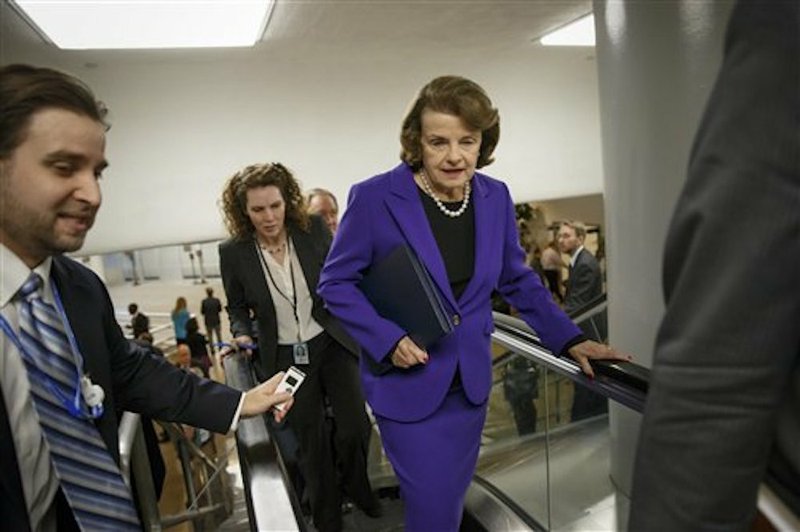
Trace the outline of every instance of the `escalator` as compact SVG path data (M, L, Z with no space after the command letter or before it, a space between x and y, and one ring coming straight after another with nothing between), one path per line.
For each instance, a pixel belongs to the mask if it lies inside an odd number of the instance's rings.
M598 523L599 515L614 509L626 515L625 498L617 494L609 475L609 441L608 416L605 412L576 421L571 418L571 406L577 387L585 387L601 397L637 410L641 409L647 389L647 370L629 363L595 363L597 378L592 381L585 378L574 362L552 356L540 343L535 333L521 321L496 312L492 348L494 381L476 474L466 496L463 531L529 530L574 530L589 523ZM237 436L237 444L244 482L251 530L314 530L304 518L281 456L264 418L242 420ZM378 521L359 526L351 519L344 520L346 530L402 530L402 503L397 499L397 483L380 446L379 435L375 429L371 443L370 474L373 485L384 497L384 508L399 507ZM234 356L225 361L228 383L240 389L248 389L254 382L247 362ZM585 320L605 312L605 298L580 311ZM529 398L526 412L522 411L525 393Z
M624 410L642 412L648 389L649 370L634 363L593 361L596 379L587 379L571 359L555 357L541 344L536 334L521 320L495 312L492 339L493 381L476 473L466 495L462 532L549 530L557 531L598 530L624 530L630 499L616 487L611 474L615 416L609 416L605 407L595 414L575 418L574 404L577 393L594 393L604 402L617 403ZM314 530L302 510L270 424L262 417L241 420L236 440L244 486L246 513L235 527L220 527L224 530ZM379 492L384 504L384 516L378 520L359 518L357 509L344 517L345 532L402 530L403 511L394 474L382 450L376 425L370 446L369 472L373 487ZM235 354L225 360L227 382L238 389L249 389L255 382L248 360ZM578 310L576 324L605 315L606 302L605 296ZM760 497L759 508L772 519ZM620 408L610 409L619 415Z
M589 380L571 359L554 357L540 342L535 333L520 320L496 312L493 339L493 385L475 482L491 487L509 501L508 505L528 526L524 528L499 525L485 526L487 530L616 530L627 515L627 497L616 489L611 477L611 435L607 408L599 408L592 416L583 411L576 418L575 401L579 393L595 395L603 406L610 400L640 413L646 396L649 370L631 363L593 362L597 378ZM604 298L579 313L594 319L606 311ZM528 387L521 386L520 372L528 375ZM489 525L491 516L479 517L479 522ZM468 506L467 510L474 515L476 510Z

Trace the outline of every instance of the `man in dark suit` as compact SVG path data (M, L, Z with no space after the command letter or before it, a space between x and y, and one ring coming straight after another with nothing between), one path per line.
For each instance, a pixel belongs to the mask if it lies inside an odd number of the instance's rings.
M149 333L149 317L143 313L139 311L137 303L132 303L128 305L128 310L131 317L131 322L130 326L132 329L132 335L134 339L138 339L142 333Z
M114 529L135 527L138 520L131 506L131 495L118 475L117 410L130 410L163 420L173 420L223 433L236 426L239 417L260 414L279 402L292 400L287 394L275 394L276 379L244 394L220 384L198 379L141 350L122 336L105 286L92 271L61 255L80 248L100 206L99 179L106 165L104 113L88 88L76 79L54 70L11 64L0 69L0 259L2 278L0 285L0 389L0 522L6 530L70 530L98 519ZM99 464L104 464L103 479L122 491L86 491ZM126 514L103 514L96 500L113 497ZM126 519L113 526L110 521L121 515ZM65 395L64 389L74 390L74 395Z
M569 221L561 223L557 237L560 252L570 255L569 272L564 303L564 310L570 315L603 293L602 275L597 260L584 246L586 234L586 229L583 223ZM596 333L584 330L586 334L596 340L601 340L601 338L595 338Z
M216 351L215 345L213 339L216 333L217 342L222 343L220 314L222 311L222 305L220 300L214 296L213 288L207 286L206 291L207 297L201 303L201 315L203 316L206 332L208 342L211 347L213 353Z
M573 221L566 221L561 224L557 236L560 252L570 255L569 270L564 301L564 311L572 317L590 302L602 295L603 291L602 274L597 260L584 246L586 235L585 224ZM604 397L581 386L576 385L571 412L571 420L575 421L607 412L607 401ZM602 313L578 324L585 336L599 342L604 342L607 338L606 314Z
M759 487L768 470L767 483L800 517L800 234L800 4L795 1L744 1L735 6L729 23L722 66L694 143L686 183L677 205L666 242L663 280L667 309L656 340L653 368L634 472L629 530L750 531Z
M564 311L572 317L589 303L603 294L603 284L602 275L598 261L584 246L586 231L585 225L579 222L568 221L561 224L557 237L560 251L570 255L569 272L564 300ZM606 314L603 313L579 324L582 330L587 337L599 342L605 342L607 338L607 327Z

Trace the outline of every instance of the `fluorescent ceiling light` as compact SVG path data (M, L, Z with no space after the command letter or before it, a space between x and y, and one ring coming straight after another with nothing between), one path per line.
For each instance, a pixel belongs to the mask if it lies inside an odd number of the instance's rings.
M593 14L589 14L566 25L544 36L540 39L541 45L552 46L595 46L595 30Z
M155 48L231 47L250 47L260 40L274 4L272 0L21 0L13 0L19 8L49 40L61 49L132 49Z

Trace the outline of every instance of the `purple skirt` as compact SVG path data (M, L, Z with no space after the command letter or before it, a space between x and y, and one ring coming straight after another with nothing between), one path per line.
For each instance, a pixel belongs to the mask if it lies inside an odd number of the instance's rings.
M480 437L486 416L487 402L477 406L469 402L460 388L449 393L440 407L431 415L420 421L404 423L377 416L384 449L398 478L402 497L405 505L405 532L439 532L458 531L462 515L464 498L475 469L480 445Z

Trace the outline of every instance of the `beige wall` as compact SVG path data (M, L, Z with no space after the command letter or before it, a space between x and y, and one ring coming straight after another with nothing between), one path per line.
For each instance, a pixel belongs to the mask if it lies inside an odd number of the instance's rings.
M534 204L540 208L544 214L549 224L550 223L568 219L581 221L588 225L593 225L602 226L604 222L604 206L602 194L592 194L588 195L534 202Z

